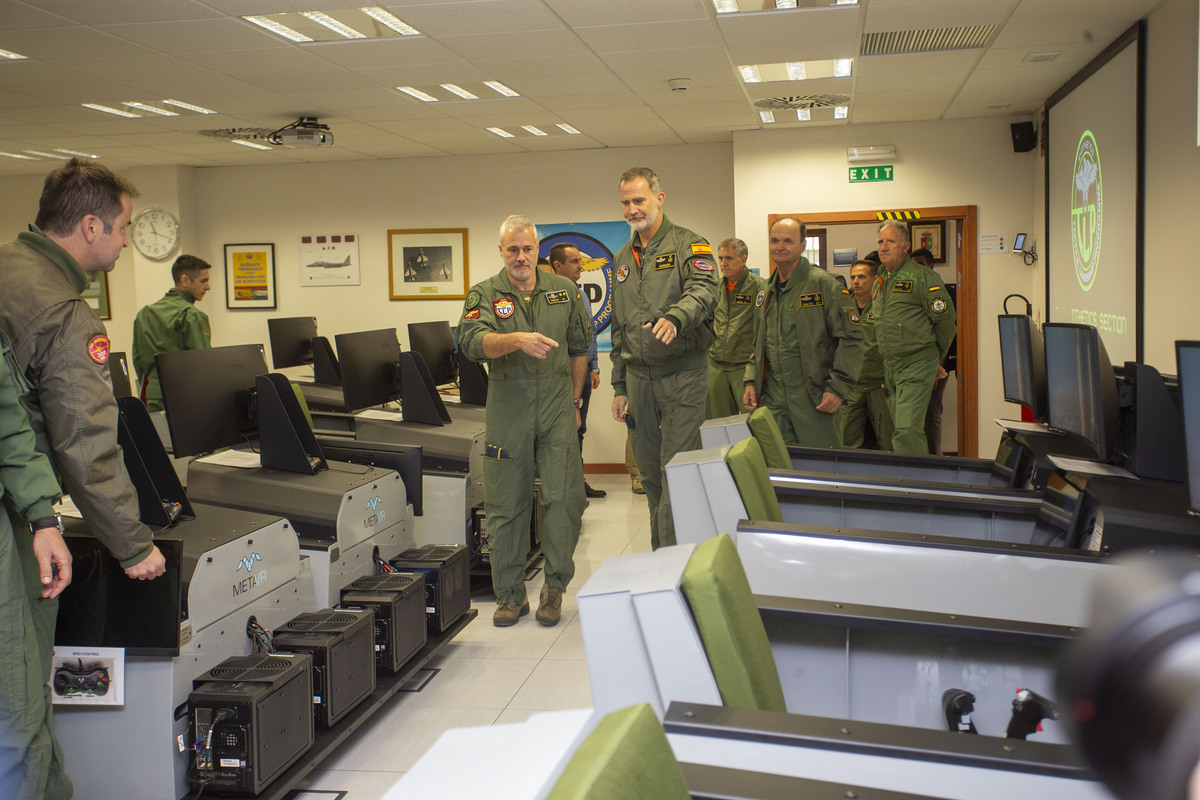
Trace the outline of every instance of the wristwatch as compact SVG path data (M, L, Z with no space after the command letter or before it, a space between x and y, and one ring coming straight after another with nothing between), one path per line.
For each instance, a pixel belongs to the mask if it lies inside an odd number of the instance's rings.
M582 409L583 403L583 398L578 398L574 400L575 407L578 409Z
M52 516L38 519L31 522L30 527L31 533L35 533L39 530L51 527L56 527L61 534L65 534L65 530L62 518L60 514L56 513Z

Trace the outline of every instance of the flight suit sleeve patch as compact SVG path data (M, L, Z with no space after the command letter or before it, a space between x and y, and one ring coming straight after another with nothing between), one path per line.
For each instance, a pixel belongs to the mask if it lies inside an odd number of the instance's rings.
M511 317L515 310L515 306L513 302L505 298L493 301L493 308L497 317L504 319Z
M819 292L814 293L800 295L799 299L800 307L803 308L818 307L823 306L823 293Z
M627 265L623 264L617 268L616 273L617 281L622 284L628 277L629 273L629 269Z
M568 292L565 290L560 290L546 293L547 302L550 304L558 304L570 302L570 298Z
M473 308L465 313L463 317L464 320L474 320L480 318L480 310L477 308Z
M487 444L485 448L485 457L497 460L507 460L512 459L510 455L503 447L492 444Z
M712 249L710 245L703 243L695 243L691 245L691 250L693 255L712 255Z
M947 308L947 302L942 298L936 298L931 305L932 311L937 314L941 314L945 312Z
M847 288L842 288L841 291L843 295L849 295L851 294L850 290L846 289Z
M654 266L655 270L668 269L676 267L677 259L677 253L670 253L661 255L655 257Z
M480 293L475 290L471 290L468 294L465 300L465 307L468 309L472 309L479 305L482 299Z
M942 286L938 285L936 286L932 286L928 287L928 291L930 292L934 292L942 290Z
M107 364L111 347L109 337L103 334L97 334L90 339L87 344L87 352L89 357L97 364Z
M766 298L766 294L765 290L758 293L755 299L755 306L761 308L764 303Z
M712 272L715 268L712 263L704 260L695 260L693 263L694 268L701 271Z
M848 321L853 325L858 326L862 323L860 317L856 310L852 308L848 308L847 311Z
M913 284L912 280L897 280L893 285L893 292L900 293L912 293Z
M754 299L752 294L747 293L743 294L741 293L735 293L734 298L734 304L743 304L748 305L752 303Z

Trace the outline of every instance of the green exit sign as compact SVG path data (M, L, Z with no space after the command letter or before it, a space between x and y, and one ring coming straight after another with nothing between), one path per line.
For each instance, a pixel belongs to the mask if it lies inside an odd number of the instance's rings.
M884 166L854 167L849 168L849 183L889 181L893 181L894 166L890 165Z

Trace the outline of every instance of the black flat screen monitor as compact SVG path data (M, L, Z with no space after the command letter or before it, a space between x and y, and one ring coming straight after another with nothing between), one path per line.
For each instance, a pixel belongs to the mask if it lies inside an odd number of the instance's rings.
M1048 424L1053 428L1077 436L1092 446L1100 460L1107 461L1113 457L1118 429L1118 400L1115 373L1096 327L1069 323L1048 323L1043 327L1048 391Z
M1182 404L1182 412L1185 442L1189 492L1189 509L1192 514L1200 515L1200 341L1180 341L1176 343L1177 366Z
M400 350L395 328L384 329L336 335L335 340L340 365L345 408L351 412L387 403L400 398L398 365Z
M1030 409L1035 419L1039 421L1046 421L1047 387L1044 340L1042 333L1036 326L1032 318L1026 315L1000 315L998 319L1004 398L1007 402L1017 403Z
M124 352L111 352L108 364L115 397L133 397L133 392L127 356Z
M252 344L158 354L155 358L175 457L193 456L240 444L257 433L257 423L250 400L257 376L268 373L263 345Z
M313 340L318 336L316 317L268 318L269 341L272 353L272 362L275 369L313 364Z
M410 350L421 355L436 387L457 382L458 376L458 355L454 336L447 321L408 323Z

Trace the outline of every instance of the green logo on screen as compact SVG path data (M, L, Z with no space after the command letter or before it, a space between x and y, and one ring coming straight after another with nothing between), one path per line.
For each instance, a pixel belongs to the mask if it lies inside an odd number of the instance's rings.
M1098 146L1095 138L1090 130L1084 132L1078 144L1073 171L1073 184L1071 194L1071 242L1076 275L1082 289L1087 292L1094 284L1099 264L1102 223L1102 184Z

